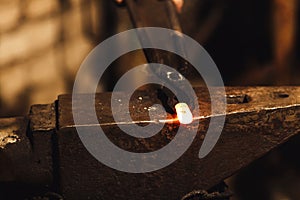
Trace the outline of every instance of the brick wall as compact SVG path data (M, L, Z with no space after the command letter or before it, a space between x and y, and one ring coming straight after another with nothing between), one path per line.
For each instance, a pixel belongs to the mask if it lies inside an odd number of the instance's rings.
M27 113L31 104L54 102L58 94L70 92L76 72L84 58L88 53L96 44L83 30L83 24L89 24L93 19L95 24L99 23L100 18L99 11L102 7L96 1L88 0L0 0L0 116L9 116ZM92 16L84 20L83 16ZM100 38L99 33L96 37ZM92 29L94 27L86 27Z

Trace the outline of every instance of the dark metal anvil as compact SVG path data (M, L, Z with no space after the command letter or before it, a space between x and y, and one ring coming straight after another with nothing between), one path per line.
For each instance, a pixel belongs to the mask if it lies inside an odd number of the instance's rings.
M0 179L2 187L9 187L11 183L16 183L21 187L27 187L27 192L37 188L47 191L53 191L60 194L66 199L165 199L172 200L179 199L187 193L197 189L209 189L231 175L286 141L300 132L300 87L226 87L227 109L225 125L220 138L214 148L205 158L199 159L198 152L205 136L210 119L214 117L210 113L210 99L206 88L194 88L199 97L199 106L204 117L200 120L197 134L191 146L181 157L169 166L154 172L134 174L117 171L104 165L93 157L85 148L79 138L74 123L72 113L72 95L62 95L52 104L32 106L29 116L21 117L0 119ZM177 123L167 123L158 134L148 139L130 137L120 131L111 114L110 98L111 93L96 94L95 106L99 120L99 124L82 124L88 126L101 126L108 138L122 149L138 152L151 151L162 147L172 140L176 134ZM160 102L155 92L147 91L136 91L132 98L130 109L132 118L137 122L149 119L148 112L144 108ZM119 96L121 100L126 94L120 92Z

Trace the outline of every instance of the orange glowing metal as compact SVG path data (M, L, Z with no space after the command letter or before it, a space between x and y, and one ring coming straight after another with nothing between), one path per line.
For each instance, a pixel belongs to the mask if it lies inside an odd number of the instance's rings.
M177 103L175 106L176 111L179 122L183 124L188 124L192 123L193 119L193 116L190 109L186 103Z

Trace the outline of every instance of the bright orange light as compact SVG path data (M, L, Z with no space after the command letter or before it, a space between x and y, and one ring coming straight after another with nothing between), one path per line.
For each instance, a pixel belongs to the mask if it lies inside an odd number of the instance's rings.
M186 103L177 103L175 106L176 111L179 122L183 124L190 124L193 120L193 116L190 110L190 109Z

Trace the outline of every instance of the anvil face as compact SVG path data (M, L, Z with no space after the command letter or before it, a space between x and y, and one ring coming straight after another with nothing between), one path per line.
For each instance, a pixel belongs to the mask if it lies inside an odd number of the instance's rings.
M1 130L8 130L7 127L11 126L11 132L17 140L11 140L0 149L2 156L1 163L9 163L9 176L0 176L2 182L9 181L24 183L29 182L33 185L46 188L61 194L66 199L84 199L88 198L97 199L179 199L191 191L201 189L208 189L230 176L300 132L300 87L226 87L227 101L228 101L225 125L220 138L213 150L204 158L199 159L198 153L204 139L210 119L218 116L211 115L209 95L204 88L195 88L196 93L202 96L198 102L201 109L201 114L198 118L199 126L195 127L191 124L186 125L187 128L197 128L197 134L192 144L184 154L175 162L164 168L153 172L136 174L120 172L101 163L89 153L79 138L73 121L71 95L61 95L54 104L33 106L29 118L25 117L8 119L1 119ZM154 151L163 147L175 138L179 123L167 122L161 131L149 138L136 138L123 133L113 119L110 107L110 93L96 94L95 107L99 121L99 124L83 124L79 126L101 126L111 142L124 150L137 153ZM147 112L144 108L160 102L155 93L147 91L137 91L132 98L131 107L133 123L143 126L149 117ZM120 92L120 98L126 94Z

